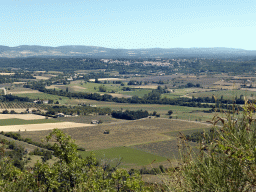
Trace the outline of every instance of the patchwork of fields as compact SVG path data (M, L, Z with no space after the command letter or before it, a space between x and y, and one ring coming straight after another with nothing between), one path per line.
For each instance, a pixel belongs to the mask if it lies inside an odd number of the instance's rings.
M65 117L56 119L47 119L43 116L28 114L0 114L0 131L8 132L11 131L20 133L23 138L30 138L34 141L39 142L55 128L62 129L63 132L71 136L76 142L78 146L86 149L86 151L78 151L83 158L88 155L93 151L99 160L114 163L121 159L123 167L147 166L153 162L157 164L166 164L167 158L173 161L179 158L179 152L177 146L177 135L181 132L188 134L205 129L209 129L211 126L202 122L207 120L211 120L213 116L221 113L205 113L209 108L186 107L182 106L153 104L141 104L119 103L82 99L77 99L43 93L38 91L26 88L17 87L11 89L10 92L15 95L32 99L51 100L55 103L57 101L62 105L76 106L82 103L103 108L107 107L113 110L146 110L150 113L156 111L160 118L150 118L132 121L114 119L110 116L97 115L93 116ZM86 82L79 80L66 85L52 85L45 88L73 92L84 92L104 94L112 94L113 97L130 97L135 96L142 97L158 87L158 84L138 85L127 86L127 80L123 81L124 85L116 84L112 83L102 84L91 82ZM211 97L213 93L218 97L224 94L224 99L234 97L234 95L240 96L240 94L254 96L252 92L241 90L234 94L234 91L222 90L216 91L212 89L207 89L196 87L190 88L167 88L171 93L165 93L160 97L173 98L199 96L207 96ZM92 120L101 120L104 124L94 125L90 124ZM192 77L188 77L196 83L202 83L203 80ZM99 92L100 85L106 87L106 92ZM123 91L124 86L131 87L131 91ZM173 110L172 119L169 119L168 111ZM3 109L8 108L7 104L3 104ZM110 134L103 134L107 129ZM12 107L13 103L9 103L9 107ZM196 144L191 143L194 147ZM112 79L104 79L111 81ZM159 86L164 87L164 85Z
M72 128L76 127L80 127L93 126L90 124L83 123L67 122L62 122L58 121L55 119L47 119L43 116L36 115L32 114L0 114L0 131L7 132L29 131L31 131L51 130L56 128L61 129Z
M114 159L116 160L122 157L123 167L147 165L155 160L156 163L163 162L174 157L178 157L178 151L176 141L177 131L195 130L209 128L209 125L200 123L176 120L162 119L140 119L142 120L112 122L105 124L93 126L84 126L80 128L63 129L62 131L72 137L80 147L84 147L87 151L83 152L78 152L83 156L89 155L92 150L98 159ZM43 130L45 131L28 132L28 131L19 133L25 138L30 138L35 141L40 142L46 135L50 133L50 130ZM104 130L109 130L110 134L104 134Z

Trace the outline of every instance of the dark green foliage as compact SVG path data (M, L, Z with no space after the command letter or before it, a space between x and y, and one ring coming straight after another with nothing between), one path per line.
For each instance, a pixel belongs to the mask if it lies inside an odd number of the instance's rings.
M92 154L83 159L77 154L77 146L71 138L60 131L56 129L47 136L47 141L54 139L55 143L53 146L54 155L57 157L57 161L51 166L46 161L51 157L51 153L45 152L43 155L43 163L36 162L32 169L24 169L21 161L17 161L14 157L9 158L4 156L1 157L0 162L0 178L2 182L0 184L0 190L4 192L19 191L52 191L56 192L61 191L103 191L147 191L141 179L141 176L135 173L131 177L126 170L121 169L117 169L117 167L112 168L106 164L101 165Z
M172 109L171 111L170 109L168 112L168 115L172 115L173 113Z
M149 113L148 115L148 111L144 111L140 110L136 111L131 111L127 110L123 112L121 111L114 111L110 114L112 114L112 117L120 119L124 119L131 120L139 119L143 118L148 117Z
M199 140L199 150L194 151L187 142L188 137L181 135L179 144L182 160L178 171L176 171L176 182L175 189L179 191L255 191L256 171L256 155L255 151L256 141L256 129L254 116L253 112L256 108L255 104L250 104L246 103L244 107L243 117L237 121L232 119L232 115L228 114L226 118L214 117L213 122L214 126L218 122L222 122L222 126L211 130L210 133L202 133L191 135L190 141L194 135L195 141Z
M106 92L106 87L102 85L100 86L99 87L99 92Z

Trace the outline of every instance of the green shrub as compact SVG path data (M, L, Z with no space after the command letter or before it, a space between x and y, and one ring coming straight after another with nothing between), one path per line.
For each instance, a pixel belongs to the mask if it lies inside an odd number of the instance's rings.
M244 109L243 116L239 121L233 120L232 115L228 114L226 119L218 117L214 117L213 124L216 125L218 121L222 123L221 128L215 125L212 135L211 141L202 137L199 143L199 150L194 152L186 140L186 137L182 135L179 146L181 152L182 162L178 172L173 172L172 177L176 176L176 181L178 181L179 185L169 185L169 188L173 190L184 191L255 191L256 173L256 126L253 117L253 113L256 109L255 105L246 103Z

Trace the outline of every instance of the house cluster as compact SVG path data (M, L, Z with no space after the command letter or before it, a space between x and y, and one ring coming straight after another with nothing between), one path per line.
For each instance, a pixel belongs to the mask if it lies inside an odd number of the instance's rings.
M79 79L83 79L84 77L84 76L79 74L75 74L67 78L67 81L71 81Z
M98 107L96 105L88 104L88 105L85 103L80 103L77 105L81 106L85 106L94 107Z
M77 117L79 115L66 115L63 113L58 113L57 112L56 117Z
M42 104L48 104L49 102L49 100L34 100L33 103Z

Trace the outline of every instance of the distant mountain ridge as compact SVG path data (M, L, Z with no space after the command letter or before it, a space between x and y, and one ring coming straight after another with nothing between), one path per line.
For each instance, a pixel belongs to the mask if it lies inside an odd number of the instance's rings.
M36 57L79 57L102 58L166 58L189 57L212 58L220 58L243 57L256 57L256 51L252 50L248 50L229 48L218 47L216 48L159 48L137 49L116 49L100 47L92 46L84 46L76 45L53 47L47 46L27 45L23 45L15 47L1 46L0 44L0 58L13 58Z

